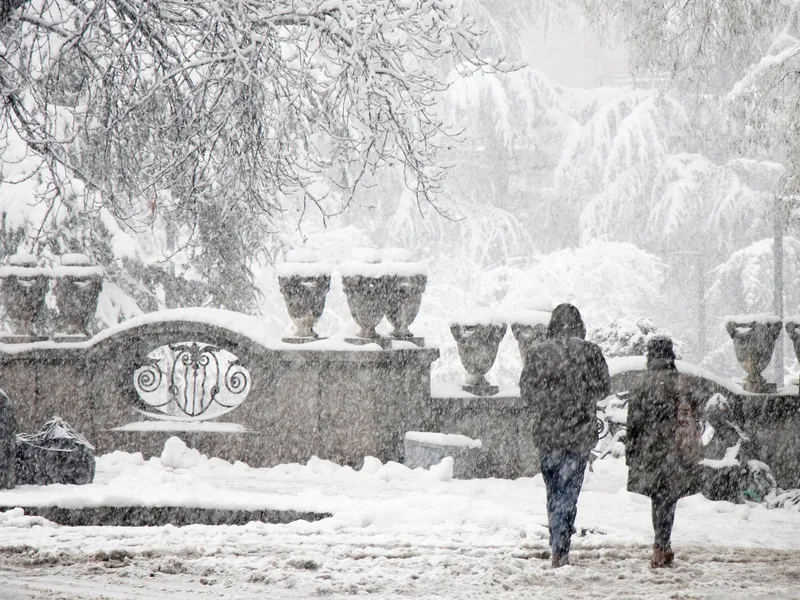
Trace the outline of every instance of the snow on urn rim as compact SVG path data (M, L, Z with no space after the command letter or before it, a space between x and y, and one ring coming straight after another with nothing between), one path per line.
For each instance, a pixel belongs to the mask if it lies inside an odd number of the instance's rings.
M530 326L537 325L549 325L551 316L551 312L536 310L520 310L507 313L507 322L513 324L526 325Z
M317 262L285 262L276 266L276 272L278 277L319 277L330 276L332 272L332 267L329 263Z
M757 314L749 314L727 315L722 318L726 323L730 323L746 325L753 323L781 323L781 318L775 315L764 313Z
M16 253L8 258L8 266L27 267L35 267L38 263L38 257L32 254L26 253Z
M276 273L279 278L300 277L309 278L330 276L332 272L332 267L329 263L320 261L318 255L314 251L307 249L294 249L287 252L286 258L286 262L276 265Z
M351 250L351 261L358 263L366 263L370 264L379 263L382 259L380 250L370 247L356 247Z
M313 263L320 262L317 253L312 250L304 248L294 249L288 251L286 257L286 262L295 263Z
M488 309L475 309L475 310L463 313L448 320L448 326L457 325L471 326L480 325L507 325L508 321L506 315L494 310Z
M0 277L17 277L28 278L38 276L43 276L51 278L57 278L69 276L78 277L103 276L104 272L103 268L98 266L64 266L46 267L0 266Z
M410 277L427 276L427 268L425 264L414 260L413 254L404 248L392 247L382 251L372 248L354 248L351 253L351 259L341 262L338 266L338 271L342 277L353 277L358 276L376 278L389 276Z
M382 263L384 275L389 276L411 277L420 276L427 276L427 268L425 264L418 262L396 261L386 261Z
M40 276L59 278L67 276L78 277L103 276L105 271L100 266L91 266L91 262L88 256L78 253L66 253L60 257L61 265L51 266L39 266L37 257L31 254L19 253L9 257L7 265L0 265L0 277L19 277L26 278Z
M61 265L66 266L90 266L91 262L88 256L84 254L80 253L67 253L60 256Z
M396 247L391 247L383 250L382 254L384 261L393 262L415 262L413 254L407 249Z
M413 262L389 261L385 262L373 263L354 261L346 261L338 265L338 271L342 277L353 277L357 276L374 278L378 278L386 276L397 276L404 277L427 276L427 268L423 263Z

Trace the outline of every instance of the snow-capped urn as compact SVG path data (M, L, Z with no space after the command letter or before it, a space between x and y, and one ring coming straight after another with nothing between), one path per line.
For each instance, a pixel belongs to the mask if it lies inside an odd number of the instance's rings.
M747 374L743 381L743 387L745 391L757 393L770 393L776 391L776 385L766 382L761 373L767 366L771 359L775 343L782 328L782 322L778 317L767 315L738 315L726 317L726 329L733 341L737 359Z
M89 337L89 323L96 311L99 297L103 282L103 271L98 267L91 266L91 261L86 255L75 253L61 255L61 269L54 269L52 274L56 277L55 292L57 305L60 317L60 330L54 338L58 340L83 339Z
M511 330L518 344L520 355L524 364L527 354L531 348L545 341L551 313L545 311L527 310L517 312L510 315Z
M496 359L500 343L507 331L507 324L496 319L490 313L477 313L451 320L450 329L453 336L456 341L461 362L469 375L466 385L461 386L464 390L478 396L491 396L498 393L499 388L490 384L485 376L492 367Z
M17 253L8 257L7 264L12 267L26 267L33 268L38 266L38 259L35 255L28 253Z
M295 337L283 338L283 341L291 343L303 343L321 339L313 328L322 316L331 281L331 265L319 261L316 254L307 250L292 250L287 253L286 262L278 265L277 270L279 284L289 315L296 327Z
M49 277L45 270L37 266L37 259L34 255L18 253L9 257L7 265L0 267L0 282L2 282L2 298L12 335L2 335L2 342L27 342L45 338L36 335L36 324L44 306L49 284Z
M355 338L345 338L348 342L357 344L373 342L378 342L382 339L376 330L386 311L386 300L387 286L383 271L383 266L380 262L380 251L369 248L360 248L353 251L354 260L348 261L339 265L339 271L342 277L343 288L346 295L350 312L360 329Z
M426 288L427 280L427 274L425 264L414 262L412 254L405 249L391 248L383 251L383 268L386 290L386 317L394 329L390 334L392 338L411 341L420 346L424 346L424 340L413 335L409 329L419 312L422 296Z

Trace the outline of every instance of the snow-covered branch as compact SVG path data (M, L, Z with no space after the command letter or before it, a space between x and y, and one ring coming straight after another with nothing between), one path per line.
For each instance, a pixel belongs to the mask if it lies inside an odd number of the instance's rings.
M158 196L157 211L182 226L191 226L212 203L244 204L267 220L280 212L279 195L311 195L322 212L335 212L344 205L363 172L372 173L388 164L404 164L407 182L419 202L434 202L443 173L438 158L440 143L451 130L433 108L445 87L443 61L476 69L512 70L516 65L480 53L482 30L450 0L315 0L264 2L237 0L38 0L20 3L7 18L0 67L0 118L10 123L35 151L68 167L98 192L97 201L132 226ZM320 180L329 182L327 191L318 189Z

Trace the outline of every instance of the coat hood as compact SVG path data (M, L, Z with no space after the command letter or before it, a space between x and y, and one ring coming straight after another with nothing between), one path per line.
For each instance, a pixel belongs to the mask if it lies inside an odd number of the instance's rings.
M665 336L655 336L649 340L647 348L647 355L646 362L648 370L677 370L674 363L676 356L674 352L672 340Z
M547 334L548 339L576 337L581 339L585 339L586 329L581 317L579 310L574 306L566 302L555 307L552 312Z

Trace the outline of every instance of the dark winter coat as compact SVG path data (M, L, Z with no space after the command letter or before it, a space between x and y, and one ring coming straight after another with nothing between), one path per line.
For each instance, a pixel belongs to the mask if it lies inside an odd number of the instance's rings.
M562 304L553 311L548 331L548 340L530 349L525 358L523 371L520 380L521 398L528 405L532 419L534 442L541 448L552 450L568 450L587 454L597 443L596 402L608 395L610 386L608 366L598 345L584 340L585 328L576 308ZM560 310L564 306L570 309Z
M5 393L0 390L0 489L7 489L15 487L15 474L14 467L15 463L17 427L10 402Z
M678 418L678 403L682 397L691 405L694 418L698 418L703 399L693 393L686 380L675 370L674 363L668 360L654 360L648 366L648 370L641 380L631 391L629 397L625 447L626 459L629 469L627 487L629 491L652 497L658 495L676 498L697 493L700 486L701 468L698 464L682 459L677 450L676 433Z

